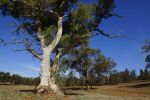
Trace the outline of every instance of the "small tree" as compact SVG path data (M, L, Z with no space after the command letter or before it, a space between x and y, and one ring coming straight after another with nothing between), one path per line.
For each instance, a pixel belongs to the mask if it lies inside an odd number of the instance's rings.
M99 55L95 60L95 65L94 63L95 71L96 72L98 76L102 74L104 74L107 78L107 83L109 84L111 72L112 70L116 65L116 64L110 57L108 58L103 55Z
M88 84L86 85L90 85L91 90L93 87L92 87L95 83L96 77L94 72L93 71L95 70L92 69L88 72L87 79Z
M123 76L122 79L123 77L123 82L129 82L130 80L130 73L128 69L126 68L124 72L123 71Z
M130 79L133 81L137 79L137 78L135 70L132 70L130 73Z

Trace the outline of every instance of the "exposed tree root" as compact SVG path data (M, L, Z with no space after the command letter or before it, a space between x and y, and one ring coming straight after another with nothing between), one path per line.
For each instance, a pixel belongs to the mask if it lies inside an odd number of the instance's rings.
M53 95L60 96L64 96L64 92L61 90L58 92L57 93L49 87L47 86L38 86L36 89L36 93L35 91L36 94L45 95Z

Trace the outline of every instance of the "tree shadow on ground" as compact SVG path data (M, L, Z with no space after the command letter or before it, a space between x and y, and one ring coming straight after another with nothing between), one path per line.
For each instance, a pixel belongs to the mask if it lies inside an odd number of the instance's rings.
M32 93L36 94L36 90L19 90L20 92L25 93ZM79 95L83 95L85 94L78 93L68 92L64 92L65 95L74 95L72 96Z
M133 83L121 86L121 87L125 87L136 88L149 87L150 87L150 82L142 82L140 83Z
M86 94L76 93L69 93L67 92L63 94L68 95L74 95L72 96L79 95L84 95Z
M27 93L34 93L35 95L36 91L37 90L19 90L20 92Z
M131 86L133 85L130 86L125 86L127 87L136 88L140 88L150 86L150 84L138 84L136 85Z
M64 89L67 90L94 90L98 88L88 88L90 89L85 88L75 87L72 87Z

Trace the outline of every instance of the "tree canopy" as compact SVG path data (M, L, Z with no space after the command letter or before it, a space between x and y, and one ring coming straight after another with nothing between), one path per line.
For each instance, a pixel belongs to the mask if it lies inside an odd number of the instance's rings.
M13 40L6 42L2 39L0 39L0 43L4 43L5 45L10 44L22 44L24 48L14 51L19 51L26 50L41 61L41 80L37 90L41 91L44 86L49 87L53 90L58 94L62 94L59 88L56 84L54 74L60 69L61 63L66 56L70 53L76 56L76 61L73 61L72 67L76 66L78 71L80 71L84 76L90 68L90 66L94 63L90 61L89 56L93 56L99 52L88 47L89 40L92 36L101 35L111 38L118 37L126 37L118 34L109 34L101 30L100 26L102 21L113 16L119 16L113 12L113 11L116 6L115 4L115 0L100 0L94 1L90 3L87 3L81 0L0 0L0 10L3 16L10 16L17 20L17 23L13 23L13 26L17 29L13 33ZM106 71L106 69L110 69L115 66L115 63L110 59L103 56L98 56L100 57L96 59L97 63L94 65L98 72L101 71ZM89 51L86 54L85 51ZM98 68L102 66L104 68ZM47 92L49 88L46 89Z

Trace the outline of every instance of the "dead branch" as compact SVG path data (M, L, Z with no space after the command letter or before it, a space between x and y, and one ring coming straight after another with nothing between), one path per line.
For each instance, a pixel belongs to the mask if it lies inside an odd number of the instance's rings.
M109 38L125 38L130 39L130 38L124 35L120 34L112 34L106 33L103 31L99 29L97 29L93 30L99 32L94 35L91 36L99 35L100 34Z
M28 49L12 49L12 51L17 52L26 51Z

